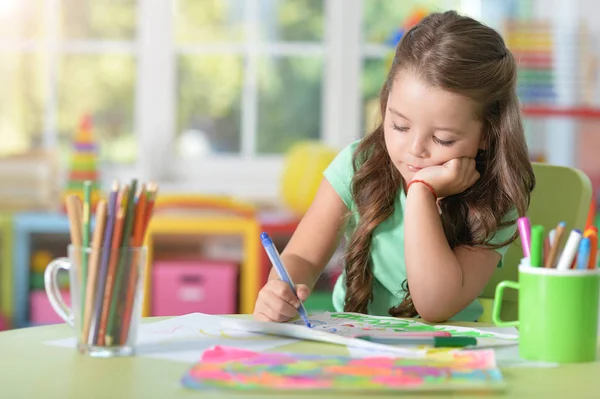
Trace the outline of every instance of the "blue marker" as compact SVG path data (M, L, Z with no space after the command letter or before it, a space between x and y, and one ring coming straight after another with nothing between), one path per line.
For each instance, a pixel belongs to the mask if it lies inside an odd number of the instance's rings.
M281 260L278 252L272 240L267 233L263 232L260 237L263 246L271 262L278 274L280 279L288 284L294 293L297 295L296 292L295 286L290 277ZM298 297L300 304L298 312L307 327L311 327L307 314L306 310L301 300Z
M591 250L591 243L589 237L584 237L580 243L577 259L576 269L583 270L587 269Z

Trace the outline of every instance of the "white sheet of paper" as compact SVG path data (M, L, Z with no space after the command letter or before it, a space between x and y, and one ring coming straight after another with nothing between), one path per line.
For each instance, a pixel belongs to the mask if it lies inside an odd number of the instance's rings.
M228 330L219 327L219 322L228 317L215 316L198 313L189 314L157 322L141 324L139 328L135 355L140 356L178 361L189 363L198 361L204 350L216 345L225 345L249 350L262 351L297 342L296 339L268 336L235 330ZM44 342L49 345L74 348L76 344L75 337Z
M402 347L396 347L380 344L316 329L306 327L305 325L298 325L290 323L279 323L240 319L230 319L219 322L222 328L258 333L273 336L290 337L304 340L322 342L352 347L357 347L392 352L399 356L414 358L420 358L425 355L425 351L421 349Z
M357 348L364 348L398 355L419 357L424 355L424 351L417 348L383 345L355 338L359 335L367 335L377 337L383 337L393 335L399 332L423 332L446 331L450 333L475 337L478 341L478 348L516 345L518 336L515 328L503 329L494 328L480 329L448 325L432 326L421 322L416 319L403 319L365 315L356 313L335 313L326 312L309 314L309 318L312 328L306 327L301 319L286 323L280 324L241 319L223 319L221 326L228 329L290 337L301 339L325 342Z

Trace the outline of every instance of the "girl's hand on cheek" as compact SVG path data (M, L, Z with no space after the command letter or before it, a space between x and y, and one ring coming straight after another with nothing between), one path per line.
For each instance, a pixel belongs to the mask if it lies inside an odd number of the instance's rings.
M476 163L474 158L463 157L453 159L441 165L431 166L420 170L414 175L412 180L422 180L430 184L435 190L439 197L445 197L463 192L474 184L481 177L475 167Z

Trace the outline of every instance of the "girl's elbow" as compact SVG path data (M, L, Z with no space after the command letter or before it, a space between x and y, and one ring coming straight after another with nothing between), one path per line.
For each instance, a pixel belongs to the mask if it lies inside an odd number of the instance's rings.
M454 315L446 309L444 309L440 306L432 303L430 304L419 306L415 303L415 308L419 316L423 321L434 324L437 323L442 323L447 321Z
M434 311L432 312L419 312L419 315L423 321L433 324L442 323L447 322L450 317L444 315Z

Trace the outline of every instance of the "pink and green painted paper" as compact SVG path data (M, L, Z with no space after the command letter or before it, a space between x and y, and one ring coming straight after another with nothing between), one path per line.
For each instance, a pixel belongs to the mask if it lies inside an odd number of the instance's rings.
M277 390L284 391L318 391L325 390L348 391L403 391L476 390L483 391L500 389L504 386L502 376L496 365L493 350L463 351L438 353L422 359L408 359L381 357L354 358L333 356L303 355L287 353L262 353L217 346L204 352L201 360L186 373L182 380L183 385L190 388L204 390L220 389L225 390L252 391Z

